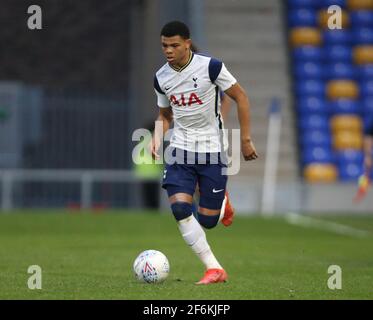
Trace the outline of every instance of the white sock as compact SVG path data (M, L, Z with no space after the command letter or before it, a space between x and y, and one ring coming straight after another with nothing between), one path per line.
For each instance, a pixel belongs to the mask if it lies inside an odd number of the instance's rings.
M185 241L192 249L197 255L206 267L208 269L215 268L219 269L223 269L215 257L211 250L206 238L206 234L198 222L193 215L189 216L189 217L178 222L178 226L181 233Z
M227 200L227 196L225 196L223 201L222 204L222 205L219 218L219 222L221 221L224 216L225 208Z

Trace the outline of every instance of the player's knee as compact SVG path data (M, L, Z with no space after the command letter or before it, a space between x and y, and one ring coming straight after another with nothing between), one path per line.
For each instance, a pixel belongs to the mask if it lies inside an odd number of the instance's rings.
M186 202L176 202L171 205L171 209L174 216L177 221L179 221L187 218L192 215L192 205Z
M206 208L212 210L220 210L222 206L222 204L224 200L224 194L223 196L218 198L206 197L201 197L200 199L199 206L203 208Z
M199 222L203 227L207 229L211 229L215 227L218 224L219 220L220 214L213 215L209 215L203 214L198 212L198 220Z
M198 216L198 220L201 225L207 229L211 229L215 227L218 224L220 216L220 211L224 198L201 197L200 202L200 207L205 208L212 210L219 210L219 213L215 214L209 214L211 215L200 213L199 211Z

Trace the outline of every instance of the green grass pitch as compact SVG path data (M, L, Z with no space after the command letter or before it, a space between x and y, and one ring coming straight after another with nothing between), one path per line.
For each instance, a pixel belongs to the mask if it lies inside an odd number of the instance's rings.
M84 213L70 213L63 211L23 211L0 215L0 299L197 299L373 299L373 217L354 216L324 218L370 232L369 237L361 238L340 235L325 231L290 225L282 218L267 219L256 217L237 217L231 227L227 228L220 225L214 229L206 231L210 246L230 277L227 283L199 287L194 284L203 274L203 266L181 237L171 214L137 211L105 211L100 214ZM171 271L166 281L160 284L144 284L136 281L132 272L132 264L137 255L145 249L156 249L164 252L170 261ZM327 272L329 265L339 265L342 269L342 290L328 290L327 281L330 276ZM28 290L27 281L30 276L27 272L29 265L39 265L42 270L42 290Z

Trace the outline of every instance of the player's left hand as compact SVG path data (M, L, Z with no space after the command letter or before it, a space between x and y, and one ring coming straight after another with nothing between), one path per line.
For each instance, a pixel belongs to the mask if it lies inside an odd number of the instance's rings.
M254 160L258 158L258 155L256 150L254 144L251 139L247 139L249 140L245 140L241 141L241 150L245 161L249 161Z

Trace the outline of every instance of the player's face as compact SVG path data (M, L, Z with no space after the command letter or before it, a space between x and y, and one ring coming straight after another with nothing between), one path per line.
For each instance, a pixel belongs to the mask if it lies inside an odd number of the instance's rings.
M165 56L168 62L173 65L177 66L181 66L186 63L189 57L189 52L191 44L191 39L184 39L180 36L176 35L178 36L168 37L161 36L162 49Z

